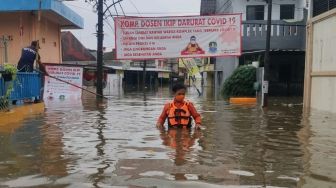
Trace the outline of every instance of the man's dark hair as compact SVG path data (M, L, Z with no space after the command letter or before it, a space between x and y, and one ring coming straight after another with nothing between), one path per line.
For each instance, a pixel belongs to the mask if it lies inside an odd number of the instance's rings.
M177 83L179 84L175 84L172 89L172 90L175 94L177 91L181 89L185 89L186 91L186 86L182 84L181 84Z
M38 46L38 42L36 41L32 41L31 44L31 46L36 47Z
M36 50L40 49L39 42L37 41L32 41L31 43L31 47L35 49Z

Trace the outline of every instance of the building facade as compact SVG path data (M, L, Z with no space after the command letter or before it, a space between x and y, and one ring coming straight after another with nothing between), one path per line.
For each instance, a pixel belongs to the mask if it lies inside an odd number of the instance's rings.
M308 0L273 0L272 7L271 46L271 62L270 95L302 95L303 87L304 61L305 53L305 31L309 2ZM229 13L242 13L242 46L243 52L241 57L223 57L215 58L209 62L214 64L212 73L208 71L206 74L213 78L212 82L217 90L221 87L225 79L229 77L238 65L250 64L254 61L259 61L262 66L266 46L267 18L268 7L266 1L256 0L202 0L201 7L201 14L205 15Z
M41 48L39 52L43 63L62 63L61 40L61 29L78 29L83 28L84 25L83 18L81 17L72 10L66 6L61 1L55 0L2 0L0 4L0 63L6 63L17 64L20 57L22 48L30 45L31 41L38 40Z

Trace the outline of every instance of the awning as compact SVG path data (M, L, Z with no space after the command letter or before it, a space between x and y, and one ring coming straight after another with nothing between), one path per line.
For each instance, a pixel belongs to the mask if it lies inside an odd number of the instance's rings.
M303 52L306 50L300 49L271 49L270 52ZM254 51L248 51L242 52L242 55L248 54L263 53L266 51L264 50L258 50Z
M127 67L127 68L120 66L114 66L106 65L103 67L108 68L109 68L117 70L132 71L143 71L143 68L139 67ZM146 68L146 71L149 72L172 72L172 71L164 69L154 68Z
M60 24L62 29L80 29L84 27L84 23L83 18L71 9L66 6L65 4L60 1L56 0L1 0L0 7L0 12L6 12L29 11L37 11L41 10L42 16L47 18L56 23Z

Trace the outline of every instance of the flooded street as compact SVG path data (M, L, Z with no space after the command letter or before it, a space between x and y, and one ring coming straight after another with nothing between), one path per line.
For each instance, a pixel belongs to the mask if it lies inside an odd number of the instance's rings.
M316 112L310 117L305 117L302 113L301 99L271 99L270 109L262 110L252 105L230 105L222 100L215 100L211 97L198 97L195 91L190 91L187 96L202 115L204 130L160 130L155 127L156 121L165 103L172 99L168 88L159 88L158 92L127 92L119 96L111 96L106 103L97 104L91 95L84 97L82 101L60 102L46 104L45 112L34 116L19 123L0 126L0 187L145 187L311 187L336 187L336 116ZM16 127L9 130L6 126Z

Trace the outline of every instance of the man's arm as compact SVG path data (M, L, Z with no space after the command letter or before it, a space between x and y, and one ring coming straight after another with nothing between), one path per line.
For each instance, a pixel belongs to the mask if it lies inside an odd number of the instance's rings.
M156 126L158 127L162 127L167 117L167 111L169 107L169 103L165 104L165 105L161 114L158 119Z
M39 54L37 52L37 56L36 61L39 67L39 70L44 73L44 74L48 76L50 74L47 73L45 65L41 62L41 58Z
M201 117L199 113L197 111L193 104L193 103L190 102L188 106L188 108L191 114L195 121L195 123L197 128L201 126Z
M46 70L46 68L44 64L40 61L37 61L38 65L39 63L39 68L41 72L43 72L47 77L49 75Z

